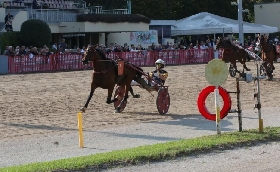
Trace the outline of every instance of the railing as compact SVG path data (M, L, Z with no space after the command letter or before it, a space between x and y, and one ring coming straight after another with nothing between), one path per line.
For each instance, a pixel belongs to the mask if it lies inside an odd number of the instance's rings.
M76 21L76 17L78 13L77 13L73 11L61 11L58 9L33 9L32 11L29 19L39 19L44 21L48 23L66 22L74 22Z
M130 62L131 63L141 67L146 66L154 66L155 61L160 58L164 60L167 65L178 65L193 64L206 63L214 58L214 50L212 49L201 50L197 49L191 49L189 50L164 50L159 52L157 51L150 51L128 52L113 52L108 54L107 57L114 59L115 58L121 58ZM73 54L52 54L54 55L46 56L39 55L31 56L8 56L8 67L9 73L21 73L44 72L68 71L81 70L85 69L81 62L83 55ZM88 64L90 65L86 67L92 67L92 64Z

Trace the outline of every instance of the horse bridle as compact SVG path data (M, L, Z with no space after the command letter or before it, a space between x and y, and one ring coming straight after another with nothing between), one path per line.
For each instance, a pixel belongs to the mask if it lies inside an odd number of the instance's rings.
M93 68L93 73L100 74L107 73L107 72L112 70L116 68L114 67L107 70L97 71L96 72ZM90 47L89 47L93 52L94 53L98 53L95 48L97 46L93 47L94 46ZM97 62L102 61L107 61L111 62L113 60L98 60L94 59L91 61L95 62L93 61ZM88 59L87 61L89 61ZM94 66L93 67L94 69Z

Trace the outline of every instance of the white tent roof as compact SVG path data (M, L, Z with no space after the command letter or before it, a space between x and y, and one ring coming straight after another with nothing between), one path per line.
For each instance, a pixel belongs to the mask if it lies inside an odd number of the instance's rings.
M195 15L179 20L176 21L175 26L171 28L171 36L182 35L193 35L204 34L225 33L239 33L239 27L238 20L235 20L223 17L209 13L205 12L202 12ZM253 23L243 22L243 32L246 33L273 33L278 32L278 28L264 25L257 24Z

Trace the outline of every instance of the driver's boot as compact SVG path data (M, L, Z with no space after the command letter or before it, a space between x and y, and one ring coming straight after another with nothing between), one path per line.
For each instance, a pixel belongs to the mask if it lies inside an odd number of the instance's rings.
M147 84L147 83L143 78L139 78L137 76L134 80L138 83L144 88L149 91L154 91L155 90L154 87L151 86Z

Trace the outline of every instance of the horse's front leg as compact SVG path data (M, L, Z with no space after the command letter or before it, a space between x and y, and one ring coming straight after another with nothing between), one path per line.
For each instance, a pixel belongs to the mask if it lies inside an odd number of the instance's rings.
M238 74L239 73L241 72L237 69L236 61L232 62L231 61L232 66Z
M79 109L83 112L85 112L86 107L87 108L90 101L94 93L95 89L96 88L92 88L89 95L87 100L84 106L81 108Z

